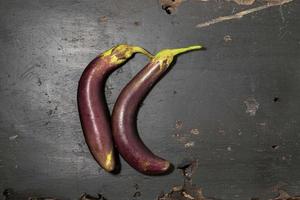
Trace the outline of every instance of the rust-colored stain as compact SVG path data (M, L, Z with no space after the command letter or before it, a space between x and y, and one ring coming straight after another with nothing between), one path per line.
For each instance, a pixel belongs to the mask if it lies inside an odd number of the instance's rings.
M165 10L167 14L171 14L175 12L176 11L178 6L184 1L182 0L160 0L160 4L161 4L163 10Z
M167 193L162 193L158 196L157 200L213 200L216 198L209 198L204 196L202 189L198 186L194 184L192 184L192 179L193 175L197 169L198 167L198 161L196 160L183 160L177 167L177 169L181 170L184 180L182 185L179 185L172 187L171 191ZM277 191L279 194L275 197L268 200L300 200L300 196L293 196L289 195L285 190L279 189L281 187L279 186L273 191ZM254 200L260 200L260 198L256 197L250 199Z
M176 120L175 125L175 129L178 130L182 129L183 126L183 122L180 120Z
M290 196L287 192L283 190L279 190L278 193L279 191L279 195L276 197L272 199L269 200L300 200L300 196Z
M201 188L191 185L189 186L185 185L187 186L174 186L170 192L165 194L161 194L158 198L158 200L209 200L203 196Z
M104 16L103 16L99 18L100 23L107 23L108 21L108 17Z
M170 192L160 194L157 200L210 200L204 196L201 188L193 184L192 183L192 178L193 174L197 168L198 164L198 162L194 160L192 161L183 161L177 168L182 171L182 174L184 178L183 185L175 186L172 188Z

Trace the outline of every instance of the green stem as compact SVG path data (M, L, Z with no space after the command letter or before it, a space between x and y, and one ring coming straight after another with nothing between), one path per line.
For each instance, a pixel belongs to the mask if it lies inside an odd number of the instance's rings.
M190 46L185 48L169 49L165 49L160 51L153 57L152 62L159 62L160 66L160 69L166 69L172 62L175 56L176 56L183 53L194 50L198 50L202 48L202 46L198 45L193 45L195 46Z
M190 46L185 48L171 49L170 48L170 53L174 55L173 56L184 53L189 51L198 50L202 48L203 48L203 47L199 45L194 45L196 46Z
M138 46L132 46L130 47L134 53L139 53L143 54L149 58L151 58L149 59L153 58L153 55L143 48Z

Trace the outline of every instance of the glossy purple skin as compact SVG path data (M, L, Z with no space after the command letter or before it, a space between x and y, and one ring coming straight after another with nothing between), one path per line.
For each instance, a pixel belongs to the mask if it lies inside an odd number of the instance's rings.
M157 175L166 173L170 167L170 163L162 158L155 155L147 148L138 135L137 126L136 124L138 109L143 100L154 85L165 73L166 68L160 69L160 63L150 63L143 68L125 87L121 92L114 106L112 117L112 124L114 141L119 152L126 161L135 169L144 174L153 175Z
M112 138L112 134L110 121L110 117L108 109L105 98L105 84L107 77L119 66L109 64L109 59L105 58L97 57L86 67L80 79L78 89L78 97L77 95L79 113L82 127L86 142L89 148L91 153L95 159L105 170L110 171L114 170L115 164L113 152L114 147ZM108 154L111 154L111 164L106 164Z

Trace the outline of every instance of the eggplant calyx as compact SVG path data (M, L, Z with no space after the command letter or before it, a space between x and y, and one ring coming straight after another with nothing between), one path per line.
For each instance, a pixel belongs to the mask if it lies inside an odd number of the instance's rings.
M104 52L99 56L103 58L108 58L110 63L111 64L115 65L119 65L125 62L130 58L136 53L140 53L146 56L151 59L152 57L153 59L153 55L143 48L138 46L134 46L125 44L119 44Z
M203 47L199 45L194 45L196 46L190 46L185 48L169 49L165 49L160 51L153 57L152 62L154 63L159 62L160 68L160 70L164 70L164 69L168 68L174 59L174 57L180 54L185 53L189 51L198 50L202 48L204 48Z

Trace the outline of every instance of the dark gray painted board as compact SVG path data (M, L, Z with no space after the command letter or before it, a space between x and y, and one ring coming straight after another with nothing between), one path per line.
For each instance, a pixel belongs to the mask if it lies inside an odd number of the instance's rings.
M225 22L201 29L194 28L198 23L245 8L232 3L211 1L207 2L188 1L183 3L175 15L167 15L154 0L149 1L57 0L0 0L0 107L0 191L10 187L20 192L71 199L77 199L82 192L105 194L108 200L131 199L136 190L134 184L138 184L141 195L138 199L154 199L162 190L168 191L172 186L182 184L182 178L178 170L164 177L150 177L139 174L122 161L122 172L118 175L109 175L99 168L89 153L82 134L77 111L76 98L77 82L85 66L99 53L118 43L138 44L153 52L170 47L180 47L201 43L207 47L206 51L193 52L179 57L175 66L153 90L145 101L139 113L138 122L141 137L154 152L177 164L185 158L197 159L199 164L193 182L202 187L205 195L225 200L259 197L268 198L274 195L272 188L279 184L292 194L300 193L300 126L299 121L300 117L300 5L298 0L280 7L274 7L245 17L239 20ZM120 70L113 74L107 83L107 97L111 108L121 88L148 62L145 57L138 55ZM183 123L181 130L174 130L177 119ZM255 114L246 113L247 105L257 110ZM198 129L199 135L190 134L190 129ZM184 144L194 141L194 147L187 148ZM224 42L225 35L230 35L232 41ZM275 96L280 100L273 102Z

